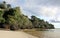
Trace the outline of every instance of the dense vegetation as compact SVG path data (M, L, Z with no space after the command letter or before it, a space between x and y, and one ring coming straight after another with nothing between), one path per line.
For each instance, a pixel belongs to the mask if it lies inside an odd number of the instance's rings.
M54 25L50 24L47 22L41 19L36 17L37 16L31 16L31 19L27 17L29 16L27 16L22 14L19 7L12 8L10 4L6 4L6 2L4 0L1 4L0 2L0 28L4 28L13 30L13 29L17 30L18 29L26 29L39 28L49 29L53 29L54 27Z

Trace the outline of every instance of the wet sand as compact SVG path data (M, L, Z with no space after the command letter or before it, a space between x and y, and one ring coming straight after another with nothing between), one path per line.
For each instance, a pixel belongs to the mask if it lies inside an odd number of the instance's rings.
M0 30L0 38L37 38L37 37L30 35L21 31L6 31Z

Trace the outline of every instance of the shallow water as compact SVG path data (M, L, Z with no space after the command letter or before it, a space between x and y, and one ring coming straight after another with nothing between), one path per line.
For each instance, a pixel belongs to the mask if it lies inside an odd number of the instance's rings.
M39 38L60 38L60 29L51 29L47 31L40 31L40 33L41 33Z

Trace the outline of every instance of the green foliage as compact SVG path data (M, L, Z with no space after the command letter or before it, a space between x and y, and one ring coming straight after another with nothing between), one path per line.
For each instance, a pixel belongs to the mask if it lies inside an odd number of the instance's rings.
M23 16L23 19L22 17L24 28L31 28L32 27L32 23L31 22L27 17Z
M9 4L7 4L7 8L11 8L11 5Z
M0 11L0 23L4 23L5 21L5 19L3 17L4 12L1 10Z
M0 4L0 8L2 9L6 9L7 7L6 2L4 0L3 3Z
M50 24L47 22L45 22L45 21L34 16L31 16L31 21L34 27L35 28L39 28L50 29L52 28L53 30L54 26L55 25Z
M9 25L10 29L13 30L20 28L21 29L25 29L38 28L48 28L46 29L50 28L48 29L53 28L55 27L53 25L48 23L49 22L45 22L45 21L41 19L36 17L37 16L31 16L31 19L28 18L28 16L23 15L20 9L20 7L18 7L12 8L10 4L6 4L6 2L2 2L4 3L0 4L0 23L6 24Z

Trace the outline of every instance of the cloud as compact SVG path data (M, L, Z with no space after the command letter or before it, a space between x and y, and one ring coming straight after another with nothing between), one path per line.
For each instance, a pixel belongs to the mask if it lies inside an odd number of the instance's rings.
M10 4L11 3L17 2L15 1L17 0L3 0L1 1L5 1Z
M35 0L37 5L41 5L45 6L44 5L48 6L52 6L50 5L55 6L60 6L60 0Z
M22 13L29 16L30 17L32 15L34 15L45 20L51 22L48 20L53 20L60 21L60 0L2 0L5 1L10 4L12 4L12 6L20 6ZM53 24L54 24L54 23L53 22ZM55 23L55 25L56 25L56 24ZM57 25L58 25L58 24L57 23Z

